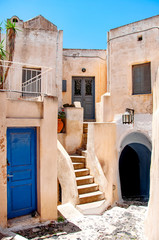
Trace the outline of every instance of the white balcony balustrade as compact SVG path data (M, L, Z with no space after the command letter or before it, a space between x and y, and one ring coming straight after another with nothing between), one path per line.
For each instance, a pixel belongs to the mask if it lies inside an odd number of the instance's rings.
M45 67L41 66L37 66L24 63L11 62L7 61L2 61L1 59L0 64L0 91L4 91L8 92L8 98L21 98L25 99L32 98L42 97L45 95L57 96L57 91L56 86L55 75L52 68Z

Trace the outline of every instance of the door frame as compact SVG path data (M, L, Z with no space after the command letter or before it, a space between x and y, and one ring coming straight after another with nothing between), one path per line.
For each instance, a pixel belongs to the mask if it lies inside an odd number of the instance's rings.
M73 99L74 85L73 80L77 78L85 79L92 78L93 81L92 88L93 104L93 118L91 119L84 119L84 121L87 120L85 121L89 120L87 121L95 120L95 77L93 76L72 76L72 94L71 92L72 96L72 99L71 97L72 101L72 105L73 103Z

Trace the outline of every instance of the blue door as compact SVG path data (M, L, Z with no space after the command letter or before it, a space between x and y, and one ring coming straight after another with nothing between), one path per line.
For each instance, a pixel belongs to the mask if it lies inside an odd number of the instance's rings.
M28 214L36 210L37 205L36 182L36 128L8 128L7 131L7 186L7 190L8 218L12 218Z

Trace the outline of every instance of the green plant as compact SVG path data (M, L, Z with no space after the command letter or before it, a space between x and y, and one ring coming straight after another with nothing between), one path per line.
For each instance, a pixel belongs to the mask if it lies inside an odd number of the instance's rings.
M11 62L9 62L5 72L4 79L3 83L4 83L8 75L9 69L12 64L14 52L15 46L15 40L17 32L17 30L19 30L16 26L15 24L17 23L13 22L13 23L9 20L8 19L5 23L5 25L7 32L8 41L9 45L7 54L9 55L8 58L8 60ZM2 83L2 87L3 89L3 85Z
M63 216L59 216L57 220L59 222L64 222L65 218L64 220Z
M73 104L69 104L67 103L62 106L64 107L75 107L75 105Z
M9 20L5 22L5 25L7 30L11 30L11 28L14 32L14 33L18 32L16 31L19 30L16 26L14 21L13 23Z
M59 111L58 114L58 119L65 119L66 117L66 115L64 111Z
M4 48L3 42L4 44L4 38L0 43L0 59L3 60L6 58L6 50L5 52Z

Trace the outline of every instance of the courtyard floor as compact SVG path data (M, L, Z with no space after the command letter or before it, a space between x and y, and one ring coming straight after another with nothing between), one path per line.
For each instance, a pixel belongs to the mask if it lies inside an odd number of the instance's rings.
M36 226L32 229L19 231L18 234L23 235L27 239L32 239L36 240L45 239L71 240L122 240L145 240L144 233L144 222L147 210L147 206L137 203L139 204L132 205L124 204L114 207L109 210L105 211L103 215L93 215L85 216L81 215L68 218L64 222L58 223L54 222L54 221L44 226Z

